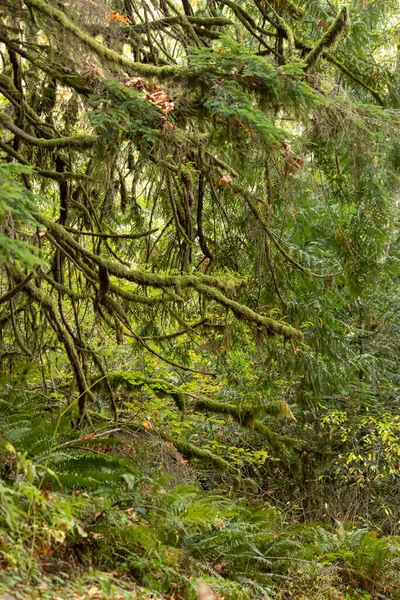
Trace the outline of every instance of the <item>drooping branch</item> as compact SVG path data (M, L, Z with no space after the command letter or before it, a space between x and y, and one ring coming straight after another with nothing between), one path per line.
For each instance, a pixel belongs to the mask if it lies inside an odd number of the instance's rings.
M64 346L75 375L77 382L79 393L78 403L81 423L86 419L86 406L88 400L94 401L93 393L91 391L88 384L77 353L74 342L65 327L58 319L56 309L51 298L31 282L28 282L23 288L24 293L39 304L57 335L59 340ZM22 271L18 266L9 264L7 268L10 274L17 284L25 282L26 277Z
M227 297L220 290L230 293L234 292L237 288L243 285L243 281L228 279L224 280L209 276L196 276L188 275L176 276L160 275L129 269L123 265L119 265L98 255L92 253L78 244L63 227L50 221L42 215L37 215L38 220L43 223L59 242L63 242L84 256L101 266L107 269L110 275L131 281L137 284L157 288L164 288L173 287L177 289L192 288L204 295L211 298L232 311L235 316L264 328L274 334L282 335L288 339L302 338L302 333L296 329L267 317L262 316L251 309Z
M270 318L260 315L248 307L233 300L225 296L218 290L202 283L198 277L199 282L193 282L193 286L203 295L214 300L220 304L231 310L234 315L239 319L255 324L264 329L274 334L282 335L286 339L302 339L303 335L301 331Z
M242 188L238 188L241 194L246 200L246 201L254 215L268 236L282 256L291 264L305 274L317 278L332 278L337 274L320 274L312 272L311 270L304 267L299 263L285 250L263 218L258 208L249 194L245 192Z

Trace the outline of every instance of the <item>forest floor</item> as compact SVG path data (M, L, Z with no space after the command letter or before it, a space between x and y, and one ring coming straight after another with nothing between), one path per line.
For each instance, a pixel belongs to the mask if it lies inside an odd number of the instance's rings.
M349 524L303 523L286 521L280 510L264 497L250 494L213 470L197 470L173 447L145 430L134 429L131 435L104 436L104 422L92 431L71 432L69 421L59 423L58 440L54 439L54 418L48 413L37 421L43 434L39 440L32 418L22 433L19 423L13 431L12 420L8 420L8 435L13 435L14 448L8 441L0 451L3 472L0 481L0 600L129 600L133 599L186 600L400 600L400 538L382 536L378 531ZM31 447L29 459L26 448Z

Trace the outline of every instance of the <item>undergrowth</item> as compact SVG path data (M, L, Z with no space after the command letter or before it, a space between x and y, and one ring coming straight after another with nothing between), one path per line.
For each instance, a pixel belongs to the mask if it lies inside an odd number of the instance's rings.
M249 600L253 598L304 599L400 598L400 539L380 537L377 532L339 523L334 528L320 523L288 525L275 507L239 499L234 491L223 487L205 491L180 455L166 443L154 439L147 431L101 422L84 431L73 430L66 415L27 397L17 406L6 401L0 401L1 470L0 489L0 590L14 593L16 597L71 598L162 598L194 600L201 597L199 581L215 599Z

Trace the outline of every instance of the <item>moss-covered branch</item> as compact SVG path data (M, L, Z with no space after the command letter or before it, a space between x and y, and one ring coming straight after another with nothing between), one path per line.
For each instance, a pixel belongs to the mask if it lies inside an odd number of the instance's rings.
M307 56L305 57L306 71L309 72L315 67L319 59L323 53L334 45L344 30L346 26L348 18L348 12L347 7L343 7L336 17L332 24L318 42L314 46Z
M248 427L253 422L256 412L248 407L246 409L227 402L223 402L202 397L204 398L197 399L194 405L194 410L201 412L208 412L226 415L230 416L237 422L244 427Z
M109 273L118 278L133 282L139 285L147 286L155 288L174 288L178 290L191 287L195 288L199 282L209 286L214 286L222 290L228 294L233 294L246 283L243 279L228 278L219 278L208 276L180 275L176 276L166 275L161 275L130 269L124 265L118 264L103 257L95 254L84 248L69 234L63 226L55 223L40 213L34 213L37 220L45 226L54 236L59 241L65 243L80 254L91 260L95 263L108 269Z
M57 181L78 180L82 180L86 181L90 179L87 175L79 173L65 171L61 172L54 171L41 169L37 167L33 167L34 169L34 174ZM10 156L17 160L19 163L30 166L30 162L8 145L0 140L0 149Z
M6 128L19 138L26 142L44 149L57 149L69 147L71 148L82 149L92 147L98 140L97 136L89 135L81 135L47 139L48 138L38 138L31 136L14 124L10 116L4 112L0 112L0 124Z
M55 21L82 42L86 46L101 58L119 66L125 69L128 73L133 75L150 76L161 78L167 78L176 75L182 71L182 67L174 65L172 66L158 66L133 61L103 45L87 33L70 21L64 12L52 6L44 0L25 0L25 3L28 7L33 8Z
M130 29L136 33L145 33L151 30L162 30L170 26L178 24L183 25L185 24L181 16L171 16L144 23L135 24ZM230 19L223 17L204 17L187 16L186 19L190 24L198 26L198 28L202 27L225 26L234 24Z
M86 411L87 401L94 400L93 395L87 383L86 376L77 352L73 339L65 327L58 318L56 308L51 298L47 295L39 288L31 282L26 283L26 277L22 270L16 265L8 264L7 269L11 276L17 284L25 282L23 292L38 304L48 319L50 324L56 333L59 341L63 344L75 375L79 392L78 402L81 422L86 419Z
M107 270L110 275L131 281L137 284L157 288L163 288L174 287L177 291L186 288L194 288L200 293L216 301L231 310L237 318L254 323L260 327L266 329L272 333L282 335L287 339L303 338L301 331L270 318L260 315L248 307L233 300L223 294L220 290L230 294L235 292L237 288L243 285L243 281L232 279L220 279L208 276L202 276L182 275L178 276L160 275L130 269L125 266L106 259L82 247L74 239L61 225L54 223L49 219L40 214L35 214L36 218L47 227L49 231L59 241L65 243L73 249Z
M230 309L237 318L257 325L261 328L265 329L275 334L281 335L286 339L301 339L303 336L302 332L288 325L286 325L268 317L260 315L248 307L233 300L227 297L218 290L201 283L200 278L195 278L198 280L193 282L193 286L203 295L214 300L225 307Z
M193 408L197 411L203 412L207 411L213 413L230 416L243 427L250 430L253 430L262 436L266 441L269 447L279 456L283 455L289 449L296 448L299 444L299 440L279 435L272 431L264 424L259 420L256 419L257 412L262 409L253 409L250 407L242 407L229 403L207 398L201 398L196 400Z
M83 231L72 227L64 226L68 232L77 234L85 236L97 237L102 238L127 239L134 240L149 236L158 231L158 228L154 228L146 232L139 233L133 234L123 234L109 233L99 232Z
M12 289L6 293L1 296L0 297L0 305L9 301L21 291L23 290L23 289L29 282L32 278L34 273L30 273L27 277Z
M376 99L379 104L383 107L385 106L385 102L381 95L375 90L365 82L356 74L351 71L345 64L330 53L324 53L324 57L338 68L350 78L362 87L368 91Z
M186 411L187 399L185 393L175 386L159 378L150 378L139 372L133 372L129 373L123 372L116 372L107 375L107 382L114 388L122 386L129 390L141 389L145 385L154 392L157 396L161 397L170 396L174 401L178 409L184 413ZM94 389L104 386L104 377L94 385Z
M210 465L216 468L217 470L225 472L233 472L234 470L228 461L205 449L200 448L184 440L164 434L162 434L162 437L173 445L183 456L189 460L194 459L199 460L204 465Z

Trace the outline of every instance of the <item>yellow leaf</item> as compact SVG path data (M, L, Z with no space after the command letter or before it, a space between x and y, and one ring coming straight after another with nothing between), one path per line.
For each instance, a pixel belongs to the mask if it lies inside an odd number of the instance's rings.
M130 23L130 19L124 16L119 13L112 10L110 10L109 16L109 20L117 21L125 23Z

